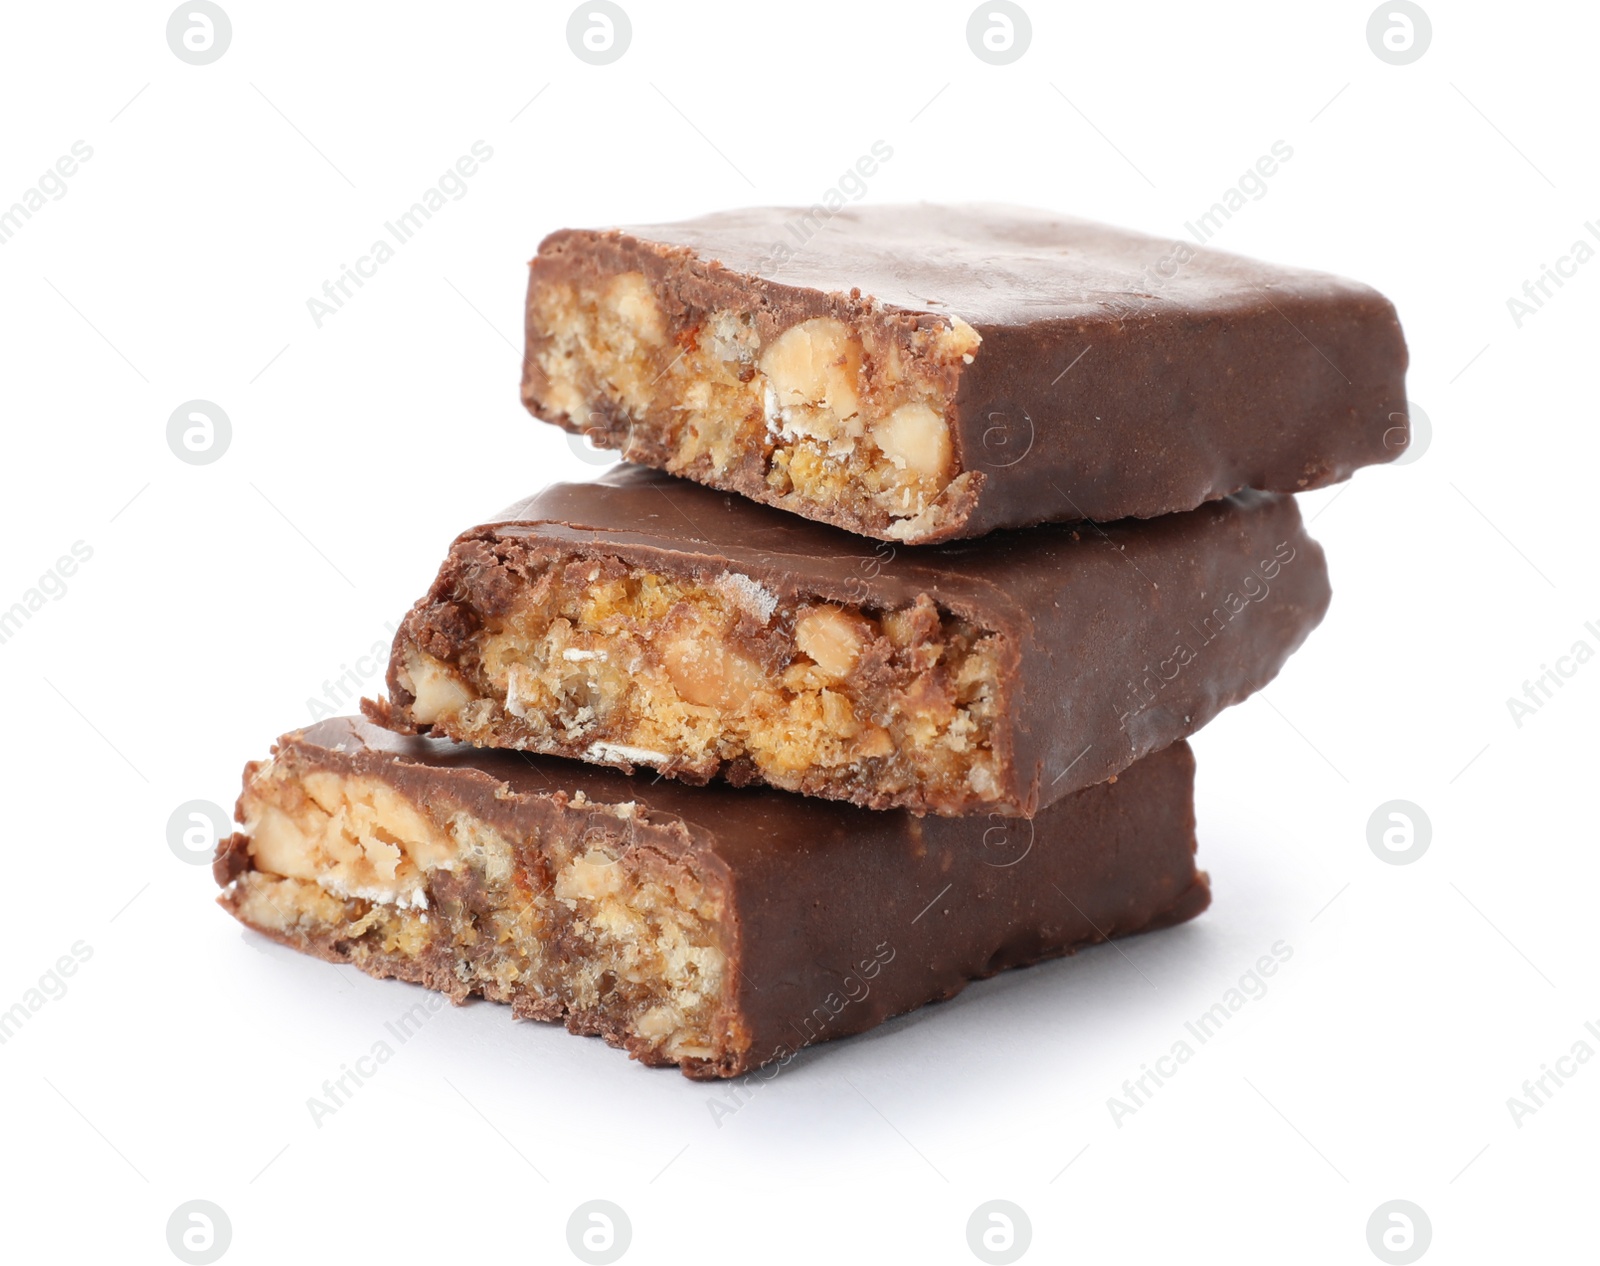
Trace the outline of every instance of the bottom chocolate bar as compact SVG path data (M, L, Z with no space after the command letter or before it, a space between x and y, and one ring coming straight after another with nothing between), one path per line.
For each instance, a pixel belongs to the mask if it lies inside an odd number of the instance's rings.
M460 1002L475 994L511 1004L514 1017L564 1021L572 1032L599 1035L648 1065L678 1065L689 1077L730 1077L790 1057L804 1045L869 1029L890 1017L957 993L967 982L1116 937L1194 918L1209 904L1208 878L1194 867L1193 756L1183 741L1141 760L1110 781L1066 796L1030 821L996 817L940 818L868 810L768 789L653 783L608 769L395 734L350 717L284 736L268 761L248 764L237 814L245 829L220 844L214 866L223 906L244 923L291 947L377 975L419 982Z

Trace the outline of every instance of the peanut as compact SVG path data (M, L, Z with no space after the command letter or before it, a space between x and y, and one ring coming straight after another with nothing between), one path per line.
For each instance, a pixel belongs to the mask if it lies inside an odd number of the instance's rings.
M758 364L775 392L779 408L785 410L798 406L826 409L841 421L857 414L861 408L857 389L863 354L861 342L843 323L833 318L817 317L788 329L763 351Z
M680 698L695 706L710 707L725 711L737 711L765 682L765 675L759 666L741 654L712 639L684 637L667 644L662 651L663 663Z
M798 619L795 630L796 647L814 662L825 675L834 680L843 679L852 671L864 650L873 632L872 624L863 617L836 606L827 605L811 608Z
M925 403L903 404L872 427L872 435L879 448L898 468L919 476L936 477L945 473L950 465L952 452L948 427L939 414Z
M644 276L636 271L613 276L606 289L606 302L626 328L643 344L659 348L667 342L667 330L664 316L654 294Z
M471 693L442 662L420 651L407 658L405 676L410 679L408 687L415 698L411 706L412 718L419 724L428 725L459 712L472 698Z

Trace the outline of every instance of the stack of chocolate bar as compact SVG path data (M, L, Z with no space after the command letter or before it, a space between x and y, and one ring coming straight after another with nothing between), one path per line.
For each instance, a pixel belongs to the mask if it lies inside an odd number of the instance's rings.
M1271 680L1324 614L1330 592L1321 549L1306 534L1292 493L1333 483L1404 450L1406 348L1391 304L1357 284L1019 209L917 207L844 209L827 218L769 208L629 231L554 233L531 265L523 397L532 412L634 462L590 483L556 484L461 535L395 637L386 701L280 739L269 760L247 766L237 833L218 848L222 904L245 923L303 951L601 1036L643 1061L703 1077L733 1076L959 991L969 980L1196 916L1210 899L1195 859L1191 733Z

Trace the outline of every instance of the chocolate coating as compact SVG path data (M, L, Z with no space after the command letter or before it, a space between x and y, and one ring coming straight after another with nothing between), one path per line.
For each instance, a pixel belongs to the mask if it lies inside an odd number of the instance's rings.
M959 317L977 329L983 341L961 376L953 408L956 467L980 477L960 486L937 529L911 539L919 544L1042 522L1150 517L1185 510L1245 488L1294 493L1345 480L1357 468L1398 458L1408 439L1404 378L1409 356L1393 305L1370 287L1323 273L1274 265L1192 245L1020 207L923 205L846 207L819 221L801 208L760 208L723 212L680 223L605 231L561 230L545 238L533 268L573 276L642 271L674 321L687 325L715 307L751 314L764 342L801 321L828 314L847 322L872 308L902 315L907 329ZM748 463L719 480L705 467L677 472L762 500L776 500L757 464ZM542 399L530 324L523 399L537 415L573 431L581 428ZM646 436L628 444L624 418L590 435L654 465L665 459ZM805 512L862 531L848 516Z
M895 1015L958 993L968 982L1115 937L1192 919L1209 905L1208 878L1194 866L1193 755L1181 742L1132 766L1119 779L1067 796L1031 822L997 818L921 819L904 812L878 813L767 789L718 786L693 789L557 759L478 750L437 740L399 736L355 718L341 718L285 736L274 751L306 766L383 780L442 821L461 811L488 823L512 842L535 877L541 840L617 837L622 824L604 806L635 803L627 847L685 867L727 895L722 922L731 952L724 1003L729 1029L746 1039L717 1061L685 1061L682 1071L697 1077L733 1076L772 1062L785 1063L803 1045L863 1031ZM214 874L224 887L251 866L245 836L220 844ZM624 1042L593 1016L566 1016L570 1028ZM410 976L450 991L448 963ZM287 942L339 961L339 941L311 945Z
M553 485L458 539L433 586L400 626L388 676L392 706L376 716L401 730L416 729L401 676L407 646L422 645L443 659L472 643L481 617L462 602L462 570L482 566L482 543L515 542L550 558L619 558L626 564L711 580L727 570L751 577L784 602L826 601L881 611L905 607L927 594L937 606L1003 638L1001 716L993 741L1001 762L999 799L950 803L904 794L860 797L857 804L943 813L997 812L1024 817L1076 790L1095 784L1194 731L1271 680L1324 614L1331 594L1321 547L1306 534L1293 497L1250 491L1156 520L996 533L982 540L919 548L872 548L846 533L648 470L622 467L593 482ZM584 758L587 739L561 746L551 736L549 753ZM798 789L810 795L841 794L810 783ZM504 584L523 583L507 571Z

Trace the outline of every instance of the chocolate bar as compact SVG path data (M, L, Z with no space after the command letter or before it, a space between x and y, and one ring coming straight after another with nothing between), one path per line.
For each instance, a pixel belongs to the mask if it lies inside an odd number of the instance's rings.
M910 549L883 545L635 466L585 484L557 484L456 539L429 593L410 612L395 637L387 703L368 704L369 716L397 729L632 768L642 764L700 784L717 774L880 809L1029 816L1059 797L1098 782L1195 730L1269 680L1322 616L1330 594L1321 550L1305 533L1292 497L1250 492L1157 520L998 533L981 541Z
M921 205L730 211L682 223L607 231L563 230L546 237L531 265L522 397L533 414L636 461L878 539L924 544L1042 522L1150 517L1184 510L1248 487L1291 494L1344 480L1358 467L1396 459L1406 446L1405 344L1392 304L1370 287L1024 208Z
M510 1005L516 1018L561 1021L574 1033L598 1035L648 1065L678 1066L692 1078L732 1077L765 1064L785 1065L802 1046L866 1030L893 1016L957 993L970 981L1116 937L1192 919L1209 904L1208 878L1194 868L1193 755L1181 742L1132 766L1118 779L1065 798L1030 822L988 817L957 820L868 811L770 790L654 784L602 768L397 735L350 717L280 738L269 761L249 764L237 812L244 829L219 844L214 868L223 907L244 923L293 948L376 975L420 983L461 1003L473 994Z

